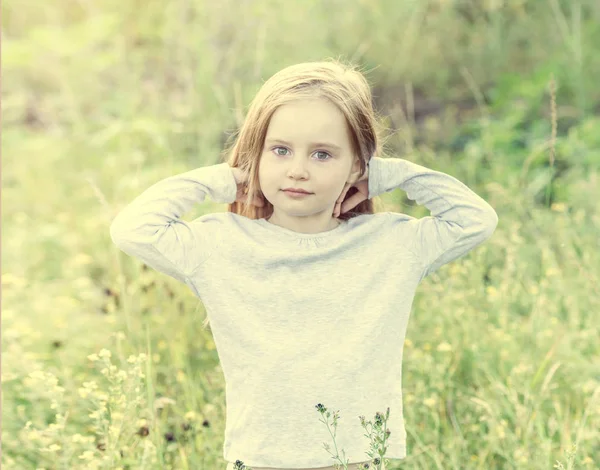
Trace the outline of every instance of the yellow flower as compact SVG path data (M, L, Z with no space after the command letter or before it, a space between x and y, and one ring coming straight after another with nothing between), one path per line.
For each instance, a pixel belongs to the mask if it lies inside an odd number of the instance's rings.
M31 379L37 380L41 380L45 378L45 373L41 371L35 371L28 374Z
M111 352L108 350L103 348L99 353L99 356L103 358L105 357L107 358L111 358Z
M437 401L435 398L431 397L424 400L423 401L424 404L429 407L434 407L437 402Z
M93 451L88 451L90 450L86 451L83 454L79 455L79 459L88 460L90 460L94 458L94 454Z
M97 383L94 381L84 381L83 383L83 387L92 390L96 390L98 387Z

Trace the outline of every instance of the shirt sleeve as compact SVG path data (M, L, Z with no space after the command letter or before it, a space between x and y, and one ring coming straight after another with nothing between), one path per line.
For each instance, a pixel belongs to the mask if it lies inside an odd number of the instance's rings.
M494 209L483 199L461 182L448 174L430 169L400 158L387 158L373 157L369 164L369 198L399 188L406 192L408 198L430 210L431 215L418 219L405 214L389 213L397 242L404 243L407 235L415 238L411 248L420 261L422 267L421 280L442 266L466 254L491 236L498 224L498 216Z
M208 220L204 215L191 222L184 221L180 217L192 208L193 204L203 202L207 195L216 203L231 203L235 201L237 190L237 185L229 164L225 163L199 168L161 180L150 187L119 212L112 222L110 228L110 234L113 241L118 248L127 254L137 258L149 266L178 280L185 283L191 273L205 260L210 256L215 237L211 236Z

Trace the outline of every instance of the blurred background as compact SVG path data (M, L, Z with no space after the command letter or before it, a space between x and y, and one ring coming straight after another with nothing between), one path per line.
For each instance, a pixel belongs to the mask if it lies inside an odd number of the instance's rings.
M2 8L2 467L8 469L225 469L222 451L225 413L224 380L203 305L188 288L121 253L111 242L108 226L117 212L159 179L219 162L224 144L243 121L245 110L262 83L278 70L295 63L337 57L352 61L367 71L375 105L389 131L386 153L455 176L488 201L499 215L499 225L491 239L464 258L441 268L419 285L404 349L404 408L408 441L407 459L389 462L392 469L600 469L600 254L600 189L600 3L596 0L321 0L288 1L278 0L58 0L54 1L4 0ZM386 210L422 217L430 214L397 191L380 196ZM207 199L183 219L227 209Z

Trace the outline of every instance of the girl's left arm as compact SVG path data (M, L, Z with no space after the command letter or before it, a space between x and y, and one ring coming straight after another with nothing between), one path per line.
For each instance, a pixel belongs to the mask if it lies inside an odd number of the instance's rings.
M421 265L421 279L448 263L462 256L491 237L498 224L498 216L494 209L483 199L464 184L452 176L422 166L400 158L387 158L373 157L369 164L369 198L399 188L406 192L408 198L430 209L431 215L419 219L403 214L393 212L389 213L398 243L410 244L409 248L416 254Z

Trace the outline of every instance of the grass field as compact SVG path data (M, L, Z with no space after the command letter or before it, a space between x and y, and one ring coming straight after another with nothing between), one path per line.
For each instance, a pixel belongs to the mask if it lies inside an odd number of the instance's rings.
M492 238L467 256L440 269L422 282L416 295L404 351L404 403L409 455L402 461L390 461L389 469L600 469L600 87L600 3L594 0L391 1L171 0L59 0L52 2L5 0L2 5L2 468L7 469L225 469L222 452L225 410L224 380L202 303L185 287L120 252L110 241L109 224L118 211L149 186L170 175L217 163L227 137L242 121L247 104L266 78L292 63L342 56L368 68L375 101L390 129L386 152L457 177L493 206L500 222ZM421 217L430 214L396 191L381 196L385 209ZM209 200L184 217L185 221L226 207Z

